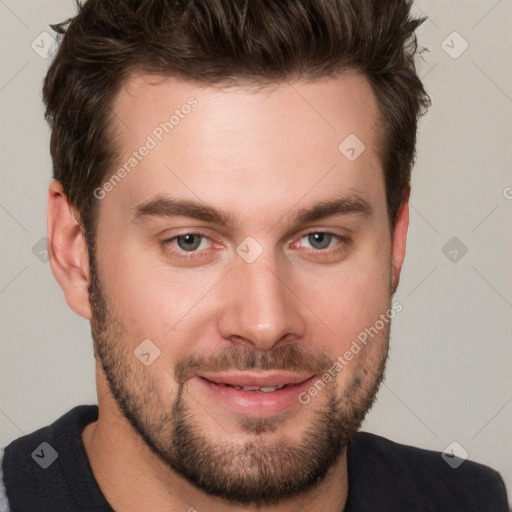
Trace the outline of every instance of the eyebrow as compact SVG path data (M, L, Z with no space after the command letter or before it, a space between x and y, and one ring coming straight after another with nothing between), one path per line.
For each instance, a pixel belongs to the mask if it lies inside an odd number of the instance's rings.
M133 208L134 214L131 221L135 223L151 218L164 218L178 216L184 216L210 223L231 227L235 226L235 218L233 214L195 201L178 199L169 196L159 195L138 205ZM317 221L330 216L355 214L364 217L369 217L374 213L370 203L354 193L347 196L341 196L316 203L310 207L299 210L295 217L295 223L299 225Z

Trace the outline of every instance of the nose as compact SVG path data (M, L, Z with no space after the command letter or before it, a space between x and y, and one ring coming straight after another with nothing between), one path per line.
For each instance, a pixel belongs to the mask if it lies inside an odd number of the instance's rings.
M221 313L219 321L219 330L221 335L235 344L243 344L256 349L267 350L280 343L305 336L306 323L303 314L304 306L298 290L294 290L294 285L289 272L284 272L285 262L276 260L276 255L268 256L264 253L254 262L248 263L241 258L236 259L234 268L229 274L222 291L229 297Z

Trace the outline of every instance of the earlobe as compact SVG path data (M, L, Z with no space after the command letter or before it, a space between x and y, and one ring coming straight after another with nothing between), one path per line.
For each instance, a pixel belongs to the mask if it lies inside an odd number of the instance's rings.
M409 222L409 191L408 191L404 200L400 206L397 216L397 219L393 231L391 267L392 285L392 294L394 294L398 288L402 266L405 257L406 247L406 241Z
M91 314L88 291L89 279L89 270L87 246L83 229L79 221L79 215L75 208L69 203L60 182L53 180L49 188L47 219L48 241L48 250L52 272L62 289L67 303L74 312L87 319L91 319Z

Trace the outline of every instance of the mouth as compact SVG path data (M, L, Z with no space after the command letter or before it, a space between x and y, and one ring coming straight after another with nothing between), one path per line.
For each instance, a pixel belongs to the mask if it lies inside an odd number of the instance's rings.
M218 386L223 386L232 388L248 392L260 392L265 393L274 392L288 387L297 386L301 384L305 381L311 377L309 377L297 383L295 382L273 385L259 385L251 384L253 385L232 384L230 383L213 381L204 377L200 377L207 381Z
M300 384L312 377L312 373L295 373L279 371L266 371L260 372L238 371L220 374L210 373L204 373L198 376L217 385L233 387L238 390L249 391L272 392L286 387Z
M297 373L264 371L259 373L237 371L236 373L214 374L203 374L193 377L215 403L228 410L244 416L255 417L265 417L277 414L300 404L297 396L308 387L314 379L314 375L310 373Z
M222 383L217 385L232 387L237 390L256 392L265 392L263 393L273 392L278 390L283 389L289 385L294 385L292 384L286 384L279 386L265 386L261 387L253 386L244 386L225 384Z

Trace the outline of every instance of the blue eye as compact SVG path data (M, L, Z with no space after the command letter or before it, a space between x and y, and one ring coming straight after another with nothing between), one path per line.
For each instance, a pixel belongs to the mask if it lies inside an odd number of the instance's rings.
M175 240L180 249L187 251L195 251L201 244L201 242L204 237L203 235L196 233L188 233L190 234L180 235L170 240Z
M331 233L323 232L313 232L304 236L303 238L307 238L308 242L312 245L314 249L320 250L328 248L335 235Z

